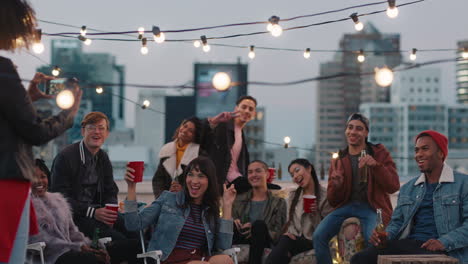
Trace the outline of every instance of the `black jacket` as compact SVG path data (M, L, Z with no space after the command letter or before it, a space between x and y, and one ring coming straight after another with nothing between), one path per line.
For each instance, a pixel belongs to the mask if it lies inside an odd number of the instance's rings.
M202 147L203 149L207 150L209 156L213 161L215 163L218 180L221 186L225 182L232 158L231 155L231 149L235 141L234 128L234 120L231 120L225 123L221 123L211 130L208 120L204 120L203 124ZM239 171L243 176L247 176L247 169L249 162L249 155L243 129L242 131L242 146L237 163Z
M34 168L34 163L31 145L41 145L56 137L72 126L74 117L70 115L70 111L63 111L57 115L43 120L39 118L28 94L22 84L19 76L12 62L8 58L0 57L0 165L0 179L5 179L28 180L32 179Z
M80 141L64 148L54 159L51 172L51 181L50 188L52 192L60 192L66 197L71 206L75 219L77 216L94 218L94 209L104 207L106 203L117 203L118 188L114 181L112 166L107 154L102 149L98 152L96 168L98 176L98 185L95 201L91 204L99 204L100 206L93 206L79 201L83 194L82 181L85 177L86 169L86 164L83 163L80 154Z

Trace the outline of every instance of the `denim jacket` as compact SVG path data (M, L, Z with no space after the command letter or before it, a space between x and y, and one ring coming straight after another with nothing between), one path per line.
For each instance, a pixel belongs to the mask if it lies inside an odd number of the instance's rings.
M162 261L166 260L175 247L180 233L190 212L190 207L184 208L179 207L185 202L185 192L181 191L176 193L164 191L157 200L148 207L139 212L137 210L137 201L125 201L125 211L124 218L126 228L130 231L134 231L141 230L153 224L155 225L155 229L152 235L149 243L148 250L162 250ZM208 253L211 256L213 252L218 249L223 250L230 248L232 246L233 226L233 221L220 218L217 219L217 226L218 230L214 231L215 227L214 223L207 218L207 208L205 207L202 212L202 219L205 230L207 243Z
M434 218L438 234L438 240L443 244L448 255L459 259L461 263L468 263L468 175L455 172L445 163L438 183L433 195L433 202ZM409 235L412 225L414 216L420 205L426 190L424 173L418 178L411 180L402 187L398 198L398 203L392 215L391 221L387 228L389 239L404 239Z

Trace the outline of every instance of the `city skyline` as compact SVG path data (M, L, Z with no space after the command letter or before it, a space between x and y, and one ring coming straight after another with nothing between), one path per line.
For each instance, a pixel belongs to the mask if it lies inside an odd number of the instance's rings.
M262 3L243 1L220 3L216 1L206 1L202 4L187 2L182 8L179 3L158 3L151 1L141 1L140 6L124 1L85 1L75 2L64 1L32 0L38 18L57 22L107 30L135 30L139 26L144 26L148 31L154 25L164 28L175 29L250 21L267 20L272 14L283 18L335 9L363 3L359 1L329 1L312 5L307 1L296 1L294 5L278 1L270 1ZM309 78L318 76L319 64L332 59L333 53L312 53L309 61L303 58L302 53L266 51L258 50L256 58L251 61L247 56L248 50L213 47L209 53L205 53L189 44L167 43L158 46L152 41L149 46L150 52L147 56L140 55L138 42L125 43L104 41L96 41L90 46L85 48L85 52L108 52L116 56L118 64L126 65L128 83L156 84L181 84L193 79L193 62L236 63L239 56L243 63L249 63L249 80L280 82ZM468 3L462 0L448 1L427 1L400 9L399 17L393 20L382 14L362 18L363 22L370 21L383 33L400 33L402 50L433 48L456 48L457 41L468 39L466 32L468 21L462 19ZM310 147L315 138L317 83L307 83L302 85L283 87L262 87L254 85L249 85L249 93L259 99L259 104L267 110L266 140L281 143L284 136L291 136L291 146ZM354 28L351 20L338 23L283 33L280 38L264 35L215 42L225 44L266 46L284 48L338 49L338 40L346 33L354 33ZM43 63L24 52L12 54L0 54L13 59L22 77L26 79L31 78L35 68ZM442 71L443 97L450 103L455 103L455 63L439 64ZM202 32L187 34L187 38L197 38L201 35L213 36L264 30L264 25ZM293 22L284 25L293 26L346 17L354 11L347 11ZM419 62L445 58L454 58L454 52L436 53L419 52L417 57ZM40 23L40 27L46 32L72 31L72 29ZM131 127L136 123L133 119L133 105L126 104L126 125ZM44 37L46 51L38 57L50 62L50 37ZM138 93L137 89L127 87L126 98L137 99ZM384 4L374 7L356 9L359 13L386 8ZM404 59L408 61L408 54L402 54ZM167 38L179 36L167 34ZM110 3L113 11L108 12Z

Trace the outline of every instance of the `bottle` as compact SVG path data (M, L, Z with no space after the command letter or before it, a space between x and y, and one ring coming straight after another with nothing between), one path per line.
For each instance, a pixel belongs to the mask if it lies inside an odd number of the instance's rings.
M99 228L95 228L94 231L93 237L91 245L91 248L98 250L99 250L99 241L98 243L99 238L99 234L100 230Z
M359 173L360 177L360 182L363 183L367 183L367 165L365 165L360 169ZM361 152L360 157L361 158L365 157L367 155L365 150L364 148Z
M383 249L387 247L387 232L385 231L385 227L383 222L382 213L382 209L378 208L377 211L377 218L376 227L375 229L378 235L379 241L380 239L380 244L376 248Z

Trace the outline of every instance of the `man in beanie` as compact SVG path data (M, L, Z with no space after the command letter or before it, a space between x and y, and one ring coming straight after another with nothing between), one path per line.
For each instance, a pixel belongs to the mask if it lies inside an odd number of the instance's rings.
M351 217L359 217L365 241L368 241L376 224L376 209L381 208L385 225L389 222L392 212L392 207L389 195L399 190L400 186L395 164L386 148L381 144L374 145L368 142L369 122L367 118L359 113L354 113L348 119L345 134L347 141L347 147L339 152L338 158L331 160L327 192L327 200L336 209L323 219L313 234L313 241L317 262L321 264L332 264L329 246L329 242L339 231L344 220Z
M459 259L460 263L468 263L468 176L454 171L444 162L448 152L448 139L443 135L433 130L426 130L417 135L415 142L415 160L421 172L420 176L403 185L399 194L398 203L392 216L391 222L386 229L388 241L386 247L382 249L372 247L355 255L350 263L377 263L378 255L419 254L446 254ZM374 231L371 238L371 243L377 246L382 242Z

